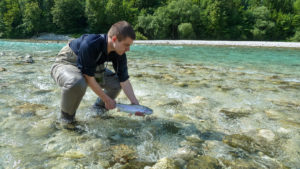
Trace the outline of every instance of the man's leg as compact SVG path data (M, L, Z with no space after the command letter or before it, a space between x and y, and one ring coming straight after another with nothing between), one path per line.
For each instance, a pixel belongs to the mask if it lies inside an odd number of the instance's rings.
M112 99L116 99L119 94L121 90L120 82L119 81L118 76L108 69L105 69L104 75L104 79L102 83L100 83L100 85L104 90L104 92ZM94 105L95 108L104 109L105 109L105 103L98 97Z
M62 118L71 121L73 121L75 116L76 111L86 91L87 85L87 84L83 76L78 68L72 65L61 64L57 64L52 67L51 73L52 77L59 86L61 87L62 91L61 108Z

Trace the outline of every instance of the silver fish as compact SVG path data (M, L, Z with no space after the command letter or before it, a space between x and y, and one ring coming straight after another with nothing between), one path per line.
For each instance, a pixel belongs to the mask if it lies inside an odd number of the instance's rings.
M125 112L136 115L137 116L142 116L149 115L153 113L153 110L145 106L139 105L134 105L122 104L118 103L117 105L116 103L116 106L118 110L118 111Z

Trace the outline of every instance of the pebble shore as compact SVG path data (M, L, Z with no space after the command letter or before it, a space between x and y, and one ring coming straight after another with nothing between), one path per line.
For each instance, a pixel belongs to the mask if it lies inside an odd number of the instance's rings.
M166 45L199 45L218 46L242 46L261 47L276 47L295 48L300 48L300 42L278 42L258 41L214 41L196 40L137 40L133 42L136 44L150 44L155 45L153 44Z

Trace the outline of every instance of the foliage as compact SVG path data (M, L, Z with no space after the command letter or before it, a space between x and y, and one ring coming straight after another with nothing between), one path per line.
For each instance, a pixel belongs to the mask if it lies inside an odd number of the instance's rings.
M24 32L26 34L34 34L38 33L39 29L41 26L40 21L42 16L42 12L40 8L39 7L37 2L30 2L25 5L25 10L23 18L23 22Z
M81 0L57 0L53 1L55 2L54 6L51 11L51 12L53 16L53 21L57 26L59 30L59 31L67 33L73 33L77 31L81 31L86 25L84 14L84 9Z
M136 32L136 40L148 40L148 38L139 32Z
M300 0L192 0L0 0L0 37L7 38L25 38L43 32L49 32L70 34L93 33L106 33L112 24L121 20L125 20L131 23L137 32L138 39L205 39L228 40L286 40L299 41L300 23Z
M300 42L300 31L297 31L294 36L289 40L291 41Z
M250 31L254 34L253 35L254 40L270 40L271 38L271 34L274 28L275 24L271 19L271 14L269 10L264 6L262 6L253 9L253 14L252 12L254 19L254 26L252 30Z
M194 31L191 23L183 23L178 26L179 38L182 39L195 39L195 33Z

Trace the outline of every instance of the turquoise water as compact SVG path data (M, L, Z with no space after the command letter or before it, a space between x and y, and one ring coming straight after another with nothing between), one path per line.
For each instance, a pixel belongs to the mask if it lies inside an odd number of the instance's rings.
M299 49L195 46L132 45L131 51L127 53L130 79L140 103L154 109L154 114L147 118L129 117L124 113L111 110L106 118L96 116L90 108L96 98L95 94L89 89L85 95L76 115L78 122L79 131L71 131L60 128L58 123L60 98L60 90L50 76L50 68L54 61L57 53L66 44L62 43L22 41L8 41L0 40L0 168L97 168L122 167L140 168L156 165L156 169L162 163L169 163L180 168L192 168L198 165L217 166L221 168L295 168L299 167L300 151L300 60ZM122 92L116 102L129 103L125 96ZM26 55L31 55L35 63L25 63Z

